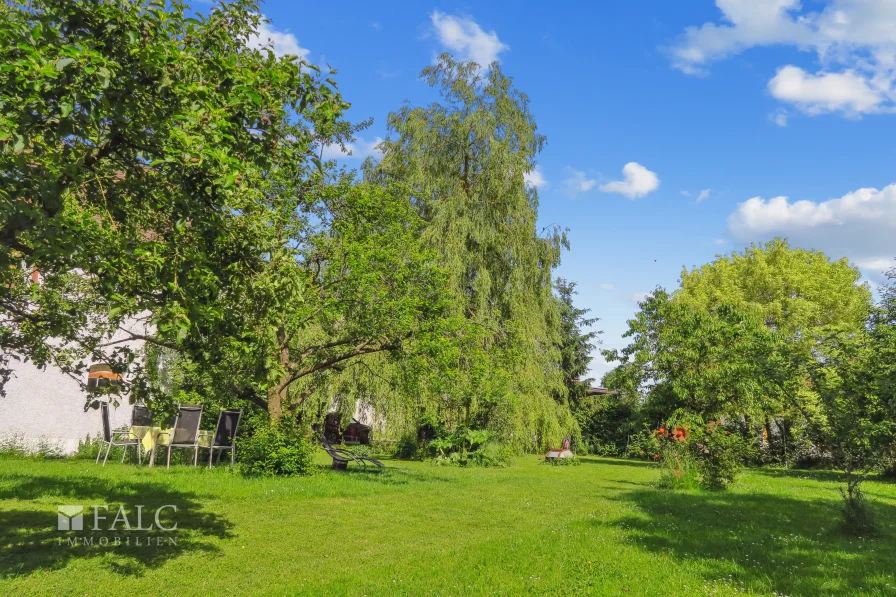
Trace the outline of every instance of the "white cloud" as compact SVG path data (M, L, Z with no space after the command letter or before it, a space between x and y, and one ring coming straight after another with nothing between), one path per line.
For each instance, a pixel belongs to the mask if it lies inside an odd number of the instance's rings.
M653 293L647 292L639 292L631 294L628 298L632 301L638 303L642 302Z
M873 272L886 272L896 267L896 259L892 258L881 258L877 259L869 259L856 261L856 265L861 269Z
M532 171L524 174L525 183L529 186L537 188L542 188L548 184L541 170L540 166L536 165Z
M725 239L719 238L715 238L711 241L717 246L721 246L725 245L727 241Z
M590 191L598 182L594 179L588 178L585 172L570 168L566 168L570 175L565 179L563 184L567 195L571 196L575 196L581 193Z
M698 204L705 200L710 199L711 189L704 189L702 190L701 190L697 198L696 199L696 203Z
M599 285L599 288L603 290L613 290L614 288L614 284L604 283Z
M600 191L608 193L615 193L623 195L631 199L641 197L655 190L659 187L660 182L656 174L643 166L635 162L628 162L623 168L623 180L614 181L600 186Z
M430 15L434 33L441 44L456 54L463 60L472 60L482 67L486 67L495 61L499 60L499 54L504 51L509 50L509 46L501 42L494 30L487 32L482 29L472 18L447 15L437 10Z
M896 8L894 0L828 0L823 8L812 10L818 3L802 3L798 0L715 0L722 15L721 21L687 28L674 46L670 49L674 66L689 74L706 74L710 64L755 47L781 45L814 52L821 68L813 74L793 65L782 66L767 85L774 97L811 115L834 112L855 116L868 113L896 111ZM786 115L778 115L773 118L780 127L786 124Z
M335 159L363 159L369 156L380 157L381 153L377 147L384 140L377 136L373 141L366 141L360 138L353 142L345 145L345 151L338 145L327 145L323 147L322 157L326 160Z
M788 123L789 113L785 110L779 109L769 116L770 120L778 126L782 128L786 127Z
M256 48L271 47L276 56L293 55L301 59L306 60L311 51L300 46L296 37L287 31L279 31L262 15L262 20L256 33L249 36L247 43L249 47Z
M795 246L822 250L835 259L847 257L864 269L873 271L884 261L892 261L896 254L896 183L882 189L862 188L841 197L820 202L806 201L791 201L783 195L766 200L760 197L754 197L740 204L728 219L729 234L736 240L743 242L764 241L776 236L788 237Z
M850 70L839 73L821 73L813 75L796 66L787 65L781 68L768 84L769 91L775 98L795 105L808 114L813 115L840 110L853 115L875 111L886 99L879 90L872 89L866 79Z

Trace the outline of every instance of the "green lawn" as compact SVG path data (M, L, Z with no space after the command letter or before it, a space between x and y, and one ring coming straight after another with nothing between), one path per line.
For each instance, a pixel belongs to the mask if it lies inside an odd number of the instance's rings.
M735 595L896 595L896 484L867 483L885 530L878 539L844 539L837 530L836 474L751 470L728 493L669 493L651 487L659 472L645 463L584 457L577 467L549 467L528 456L506 469L458 469L389 460L385 473L325 471L311 478L247 480L224 469L146 469L111 463L102 469L87 461L0 460L0 595L328 595ZM176 546L72 547L58 542L69 534L56 530L56 507L61 504L89 505L98 503L178 506Z

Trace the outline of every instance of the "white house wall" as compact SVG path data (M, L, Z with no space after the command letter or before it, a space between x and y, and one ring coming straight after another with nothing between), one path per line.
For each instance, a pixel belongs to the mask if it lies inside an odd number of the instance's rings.
M6 384L7 396L0 399L0 438L22 440L28 447L35 448L42 442L58 448L65 454L77 451L79 441L88 436L95 436L103 431L100 409L84 410L86 395L75 380L52 366L42 371L30 363L16 363L14 367L14 377ZM123 403L119 408L110 408L110 420L113 428L130 423L131 406Z
M98 408L84 409L87 397L77 381L51 365L42 371L31 363L12 362L13 376L6 384L6 397L0 397L0 440L12 438L33 449L42 444L58 448L64 453L77 452L78 443L88 436L94 437L102 432L101 412ZM113 429L130 423L132 408L125 399L118 408L110 407L110 421ZM146 326L131 321L125 328L145 334L148 330ZM126 345L136 351L142 348L143 342L131 341L120 345ZM127 335L119 330L111 340L123 340Z

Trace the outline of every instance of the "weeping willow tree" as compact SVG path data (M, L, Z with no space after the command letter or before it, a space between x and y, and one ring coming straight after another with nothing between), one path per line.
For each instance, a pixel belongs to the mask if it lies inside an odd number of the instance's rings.
M496 63L484 70L474 62L461 63L444 53L436 64L423 70L422 77L440 93L442 101L426 107L406 106L388 117L389 138L381 144L382 157L378 164L368 160L364 168L366 179L381 184L400 184L411 190L413 202L424 221L423 242L436 251L448 277L451 310L456 324L447 337L452 347L440 352L444 366L433 368L422 408L434 411L449 424L490 428L519 450L539 448L577 430L566 406L554 399L565 392L558 351L559 307L552 293L552 273L567 242L564 232L554 227L537 230L538 191L524 182L546 140L538 132L525 95L515 89Z

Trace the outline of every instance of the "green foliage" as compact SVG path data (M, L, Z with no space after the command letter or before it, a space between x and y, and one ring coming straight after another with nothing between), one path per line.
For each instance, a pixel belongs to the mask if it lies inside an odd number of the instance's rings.
M264 422L255 425L250 434L239 437L237 451L240 469L243 474L249 476L274 476L307 475L312 474L314 450L305 431L298 425L283 419L278 422Z
M440 426L438 435L424 444L420 449L422 453L431 458L433 463L439 465L472 466L507 466L513 453L505 444L491 440L489 431L462 428L449 432Z
M409 460L417 458L419 455L419 447L416 434L414 433L407 433L399 439L395 447L394 455L396 458Z
M870 472L886 472L891 465L896 441L896 336L896 269L889 274L890 284L883 289L881 305L871 315L866 329L853 334L837 333L827 340L826 358L813 369L813 381L817 388L825 417L818 431L837 466L846 472L846 491L841 490L844 500L844 529L853 534L866 535L875 531L874 518L859 485Z
M562 371L567 392L565 398L574 412L585 397L593 379L586 378L592 358L591 353L594 349L600 332L594 331L587 332L583 329L593 326L599 319L585 317L590 310L576 307L573 302L573 296L577 294L576 283L557 277L555 284L560 313L559 347L560 357L560 370Z
M359 445L347 446L346 449L353 454L357 456L364 457L373 457L375 454L374 448L370 445L360 444Z
M110 2L76 3L42 0L0 5L0 39L5 70L0 75L0 170L4 173L0 199L0 383L9 373L10 360L27 359L80 375L89 362L106 362L127 378L124 389L164 413L173 410L175 388L198 392L213 403L230 406L237 400L269 411L272 417L298 414L308 396L357 380L359 370L372 369L376 356L432 358L434 339L445 333L443 275L420 241L422 221L407 192L400 187L365 185L320 159L323 145L349 141L357 129L340 119L347 106L331 77L301 60L249 44L262 24L257 1L224 2L204 17L180 3ZM128 340L144 340L159 350L144 364L128 343L108 338L116 330ZM43 279L36 284L29 280L34 267ZM413 379L413 370L401 369L404 379Z
M551 466L577 466L581 465L581 461L576 458L555 458L551 459L543 459L540 461L544 464L547 464Z
M743 468L745 462L751 455L752 445L735 429L728 428L719 421L704 422L701 417L683 409L676 412L667 423L654 432L657 449L654 459L660 460L662 471L660 486L671 489L700 487L709 490L722 490L732 483Z
M627 446L623 455L630 458L641 459L650 459L655 460L659 459L659 443L654 431L646 426L634 432L629 438Z
M675 442L663 441L658 448L657 457L661 473L657 483L658 488L673 490L686 490L695 489L702 484L697 461L689 446Z
M227 307L217 299L258 265L273 213L287 207L268 193L274 186L298 208L292 193L315 186L309 153L318 137L337 130L336 120L347 105L314 66L248 45L262 19L255 0L223 3L204 17L179 2L63 2L55 0L15 0L0 5L0 51L5 68L0 75L0 170L0 306L3 310L1 368L12 359L31 358L39 367L50 363L79 374L90 360L108 362L121 371L139 367L127 345L104 342L123 320L149 313L153 340L200 357L217 345L212 334L227 323ZM29 283L32 267L41 272L42 284Z
M576 448L577 452L591 453L606 456L624 456L633 435L638 431L641 415L639 404L624 395L617 394L592 396L582 399L574 410L574 415L581 429L582 441Z
M647 395L647 410L653 410L663 421L678 409L684 409L705 419L745 413L762 413L767 396L782 392L793 378L791 370L798 366L785 339L765 326L754 317L725 303L707 311L697 310L685 302L676 301L660 288L641 302L641 309L624 336L632 338L631 344L620 351L603 351L608 360L621 362L612 376L628 391L637 390Z
M832 262L824 252L790 248L786 240L776 239L764 245L750 247L743 252L719 257L713 262L689 271L685 269L681 276L681 290L675 294L677 299L699 310L710 310L723 304L731 305L753 316L768 327L807 348L833 331L855 331L862 328L870 311L871 295L866 285L858 284L862 274L845 259Z
M92 437L88 434L83 440L79 440L78 447L74 457L79 459L90 460L95 460L98 454L102 449L103 446L102 435L98 433Z
M450 426L487 428L517 450L539 448L574 432L575 425L565 405L558 404L554 397L565 392L559 354L559 306L552 292L552 272L566 243L564 232L550 227L544 237L537 230L538 191L526 185L524 176L535 167L535 157L545 143L528 108L528 97L518 91L495 63L484 70L474 63L460 63L443 54L436 64L423 70L422 77L441 94L442 101L424 108L407 106L388 117L389 138L381 144L382 161L365 163L365 179L383 185L398 183L409 189L424 224L422 241L436 252L440 266L446 271L452 323L440 337L439 366L432 368L418 396Z
M696 461L701 487L710 490L722 490L732 483L744 467L744 463L749 455L751 446L735 431L728 429L719 422L711 422L706 426L695 428L693 436L689 442Z
M836 334L848 335L862 332L871 311L871 295L867 286L859 282L861 275L845 258L834 262L822 252L791 248L785 239L776 239L764 245L750 247L743 252L719 257L711 263L681 274L681 287L675 294L675 301L699 311L711 311L724 304L736 308L775 333L787 348L756 377L763 390L759 405L764 413L785 416L812 426L824 424L817 394L806 382L810 375L808 369L814 361L826 354L827 339Z
M671 294L659 288L643 302L637 316L629 322L630 345L619 351L604 351L608 360L621 363L606 379L621 390L646 396L641 412L642 421L666 421L678 408L706 420L745 420L748 427L770 418L784 422L784 439L799 445L811 433L811 443L818 444L828 419L811 372L834 357L831 336L860 337L871 306L868 288L858 284L859 273L844 260L832 262L822 253L791 248L780 238L767 244L717 258L714 262L682 273L681 287ZM709 470L728 468L720 462L708 463ZM767 446L765 458L779 459Z
M10 434L0 438L0 457L13 458L23 458L29 455L29 450L28 450L23 436L19 434Z
M843 515L842 526L844 533L861 537L867 537L877 535L879 529L871 502L859 486L861 479L855 479L848 482L846 490L840 487L840 492L843 499Z
M29 442L22 434L14 433L0 437L0 457L15 458L52 459L62 458L64 455L61 445L59 443L45 437L41 437Z

